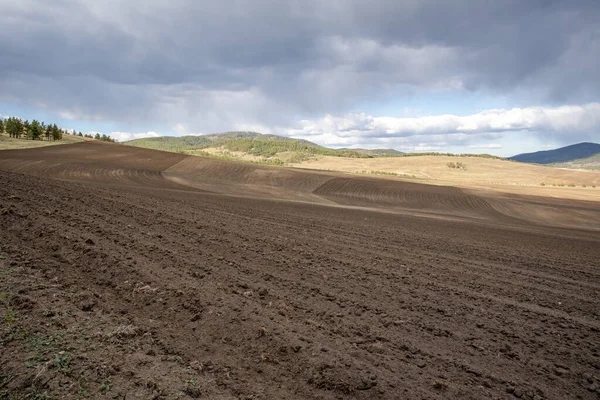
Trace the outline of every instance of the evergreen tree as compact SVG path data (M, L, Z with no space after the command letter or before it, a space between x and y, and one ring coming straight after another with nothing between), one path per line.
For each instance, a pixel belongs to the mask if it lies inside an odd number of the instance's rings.
M12 121L13 123L11 128L12 134L11 136L15 138L21 138L19 137L23 134L24 126L23 121L13 116Z
M13 137L16 138L18 133L19 131L20 133L20 127L18 126L17 119L13 117L9 117L6 121L5 126L6 132L8 133L9 137Z
M41 126L40 122L34 119L30 124L29 127L29 135L30 139L35 140L41 139L40 138L42 133Z
M11 117L7 119L5 126L6 131L9 135L11 137L16 138L18 133L19 131L20 133L20 128L18 125L17 119L15 117Z
M26 120L22 122L22 134L28 139L32 138L31 137L30 128L30 122L27 120Z
M55 141L60 139L60 131L57 125L55 124L53 124L52 127L52 139Z
M3 134L4 132L4 119L2 118L0 118L0 134Z
M78 135L79 137L83 137L83 135L81 131L79 131Z
M94 139L99 140L101 140L101 137L99 133L96 133L94 137Z
M17 138L19 138L25 134L27 129L24 121L20 119L16 119L16 125L18 129L15 136Z
M4 123L4 127L5 131L9 136L10 137L12 137L11 130L11 126L12 122L11 121L11 117L8 117Z

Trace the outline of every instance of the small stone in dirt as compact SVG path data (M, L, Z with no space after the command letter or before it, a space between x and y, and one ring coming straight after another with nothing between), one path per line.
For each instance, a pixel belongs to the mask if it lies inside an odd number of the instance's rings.
M134 288L133 291L135 293L153 293L157 291L157 288L152 288L151 286L147 285L143 286L139 286ZM162 299L158 299L158 301L162 301Z
M139 328L133 325L119 325L111 334L111 336L115 336L121 338L132 337L137 336L140 332Z
M265 327L261 327L258 332L258 338L263 337L267 335L267 329Z
M90 238L88 238L85 242L86 244L91 245L95 245L95 242Z
M191 319L191 322L195 322L201 319L201 317L202 317L200 313L197 313L193 315Z
M266 296L268 294L268 290L265 288L263 288L258 291L259 296L262 297Z
M361 381L356 387L357 390L368 390L372 388L377 385L377 380L363 379Z
M418 360L415 365L420 368L423 368L427 365L425 361L423 360Z
M82 292L77 295L78 300L77 302L78 308L82 311L87 312L91 312L96 305L97 303L94 297L91 293L86 292Z
M568 374L569 371L566 369L561 367L557 367L556 369L555 367L555 374L559 376L562 376Z
M1 208L0 211L0 215L5 215L11 213L13 213L13 210L10 208Z
M516 388L513 393L514 396L518 398L521 398L523 395L523 391L521 389L517 388Z

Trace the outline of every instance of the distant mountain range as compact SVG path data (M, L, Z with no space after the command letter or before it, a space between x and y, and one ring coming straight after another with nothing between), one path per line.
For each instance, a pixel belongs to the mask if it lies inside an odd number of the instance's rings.
M550 165L558 167L569 168L594 169L600 170L600 144L585 142L552 150L542 151L521 154L508 158L512 160L527 163L532 163Z

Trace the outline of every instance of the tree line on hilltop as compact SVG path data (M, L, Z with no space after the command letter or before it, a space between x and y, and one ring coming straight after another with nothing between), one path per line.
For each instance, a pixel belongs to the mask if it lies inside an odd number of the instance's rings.
M10 117L4 120L0 117L0 133L6 132L12 138L20 138L32 140L43 140L44 138L49 141L51 140L55 141L63 139L63 135L70 134L67 130L60 128L55 124L46 124L35 119L31 121L22 119L15 117ZM71 135L110 142L116 142L116 140L105 134L96 133L96 135L77 133L73 129Z
M82 132L79 132L76 136L84 137L92 139L110 142L116 142L116 140L105 134L100 135L99 133L94 134L96 135L86 134L82 134Z
M29 121L20 119L15 117L10 117L4 121L0 120L0 131L2 132L6 131L9 136L13 138L24 138L32 140L42 140L44 137L48 140L61 140L66 132L55 124L50 124L46 125L44 122L40 122L36 120Z

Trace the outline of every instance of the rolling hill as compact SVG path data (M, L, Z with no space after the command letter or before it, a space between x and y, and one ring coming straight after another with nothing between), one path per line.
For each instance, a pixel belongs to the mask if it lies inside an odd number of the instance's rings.
M362 149L358 148L354 149L342 148L341 150L348 150L355 151L359 153L364 154L371 157L397 157L405 155L406 153L401 152L394 149Z
M241 152L250 154L255 156L272 157L278 153L287 152L295 152L299 153L354 157L368 157L354 150L336 150L327 148L306 140L253 132L226 132L224 133L195 136L147 138L129 141L124 143L133 146L167 151L187 153L210 148L218 148L233 152Z
M600 153L599 153L592 156L567 162L553 164L553 166L564 168L579 169L596 170L600 170Z
M263 134L255 132L227 132L214 134L176 137L168 136L138 139L124 142L124 144L137 147L174 152L192 155L206 155L279 165L289 163L296 163L303 162L318 156L324 156L358 158L380 158L437 155L453 156L455 154L443 153L405 153L392 149L378 149L344 148L334 149L322 146L306 140L269 134ZM492 158L502 159L504 158L483 154L461 154L460 156Z
M600 144L585 142L552 150L533 152L535 153L526 153L517 155L510 158L512 160L527 163L546 164L550 164L555 166L571 168L583 168L596 169L600 168Z

